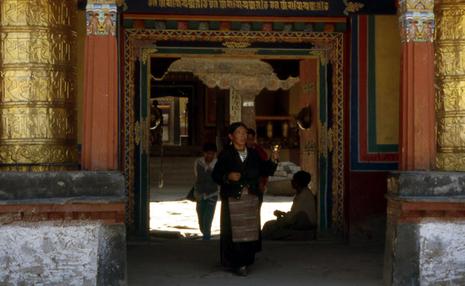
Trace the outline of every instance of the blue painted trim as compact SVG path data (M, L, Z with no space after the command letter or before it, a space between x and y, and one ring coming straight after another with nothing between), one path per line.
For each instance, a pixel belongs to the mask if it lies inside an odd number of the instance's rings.
M328 158L324 158L323 156L320 156L319 165L320 172L319 177L319 191L320 221L320 231L326 231L329 227L329 222L331 219L331 214L329 211L331 203L332 202L328 202ZM320 77L319 86L319 107L318 105L319 113L319 119L323 124L327 123L328 112L327 101L328 94L327 87L327 72L326 65L319 65L319 79Z

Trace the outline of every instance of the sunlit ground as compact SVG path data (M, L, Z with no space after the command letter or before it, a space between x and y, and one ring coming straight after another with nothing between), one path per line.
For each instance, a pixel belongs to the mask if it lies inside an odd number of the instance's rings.
M199 230L195 203L187 200L175 200L171 201L150 202L150 229L152 230L171 231L180 232L183 237L201 237L201 232ZM262 205L261 212L261 222L263 226L266 221L274 219L276 218L273 214L274 210L278 209L282 211L289 211L292 204L292 197L265 197L265 201ZM219 235L220 229L220 215L221 201L218 200L211 230L212 236Z

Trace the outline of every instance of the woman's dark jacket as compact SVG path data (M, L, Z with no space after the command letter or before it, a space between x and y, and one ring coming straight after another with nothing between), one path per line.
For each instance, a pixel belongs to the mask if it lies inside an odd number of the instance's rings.
M219 154L218 159L212 174L213 180L221 186L220 192L221 198L234 197L238 197L243 187L247 185L250 192L258 196L261 195L258 186L260 177L265 176L272 176L276 169L277 164L269 160L262 160L256 150L254 149L247 148L247 156L246 161L242 162L238 153L233 147L229 146ZM230 172L237 172L241 173L241 179L236 182L231 182L227 179Z
M263 176L272 176L278 165L271 161L262 160L256 150L248 148L246 161L242 162L238 153L232 146L228 146L219 154L218 159L212 174L213 180L220 185L220 196L222 201L221 208L221 235L220 239L221 255L221 261L224 267L236 267L253 264L255 253L261 250L261 241L241 242L233 242L228 201L230 197L240 197L243 187L247 186L250 193L254 194L259 197L261 196L259 188L259 178ZM228 175L232 172L237 172L241 173L241 179L236 182L229 182Z

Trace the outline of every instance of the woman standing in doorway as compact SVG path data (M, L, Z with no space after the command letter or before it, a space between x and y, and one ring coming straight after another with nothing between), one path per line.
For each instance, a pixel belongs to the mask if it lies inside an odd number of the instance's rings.
M260 195L259 184L260 177L273 175L276 169L279 156L278 152L273 153L270 160L262 160L256 150L247 148L247 127L241 122L231 123L228 129L228 136L231 142L220 154L212 174L213 180L220 185L221 209L221 229L220 242L221 262L224 267L231 268L239 275L247 276L247 266L253 264L255 257L255 253L261 250L260 220L258 195Z

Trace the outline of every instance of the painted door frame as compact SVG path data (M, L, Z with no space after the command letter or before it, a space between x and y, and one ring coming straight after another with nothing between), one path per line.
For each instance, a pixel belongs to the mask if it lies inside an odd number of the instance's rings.
M151 46L147 47L145 43L141 48L141 43L151 41L164 40L191 41L196 34L195 41L200 40L215 42L238 39L254 42L274 42L279 41L287 43L304 42L312 43L320 48L321 53L320 57L334 64L333 83L332 89L334 96L334 100L330 109L335 113L335 127L332 132L328 132L328 145L333 145L334 155L331 160L333 164L333 179L331 183L333 199L332 220L337 232L342 232L346 222L344 218L344 175L345 169L344 150L345 146L344 141L344 81L343 71L344 63L344 33L287 32L225 31L173 31L138 29L125 29L124 59L125 83L123 102L125 108L124 119L125 134L124 169L128 184L129 206L129 224L134 224L134 217L130 215L134 210L134 165L131 161L134 153L134 139L129 135L134 133L134 115L131 111L133 106L135 77L131 75L135 68L134 63L136 58L144 58L152 54L159 53L159 47ZM263 58L276 56L275 50L268 55L254 54L259 58ZM285 58L287 55L278 55L279 58ZM306 58L301 55L293 58ZM192 52L186 54L192 56Z
M138 78L138 88L134 102L134 113L136 120L134 129L135 131L135 156L134 160L135 164L134 170L135 174L134 190L135 210L135 232L138 237L149 237L150 207L150 190L149 165L150 161L149 138L149 103L149 75L148 77L149 64L145 60L140 60L136 63Z
M317 190L317 202L318 230L325 233L331 225L331 185L326 183L327 177L330 172L327 168L329 166L328 161L328 152L317 145L315 162L317 169L312 175L314 179ZM320 73L326 73L328 63L322 63L318 52L313 52L317 55L311 55L303 57L300 55L293 55L286 53L287 58L301 61L310 59L316 62L317 77L315 82L317 107L314 125L317 130L317 135L316 142L325 146L329 144L323 140L328 140L327 136L321 139L320 134L328 134L321 128L326 128L328 113L327 101L328 93L326 76ZM136 181L136 191L141 195L136 198L145 199L148 201L141 201L137 200L136 208L137 218L144 221L136 221L138 228L144 226L149 227L150 212L148 206L150 202L149 165L147 154L141 152L142 148L136 148L136 153L141 159L136 161L136 179L141 181L140 183ZM150 54L149 59L143 60L140 66L140 79L147 79L146 84L139 84L140 88L138 100L142 102L134 104L140 107L140 111L135 113L140 115L139 120L145 120L143 116L148 116L148 107L146 102L150 99L149 93L151 88L151 82L149 72L152 58L163 57L168 55L174 57L182 57L186 55L181 53L174 48L173 53L160 54L159 50L156 54ZM271 57L255 56L253 58L267 59L281 57L276 55ZM189 56L205 56L204 53L195 54L189 53ZM301 150L305 147L301 144L300 148ZM148 235L148 228L146 232Z

